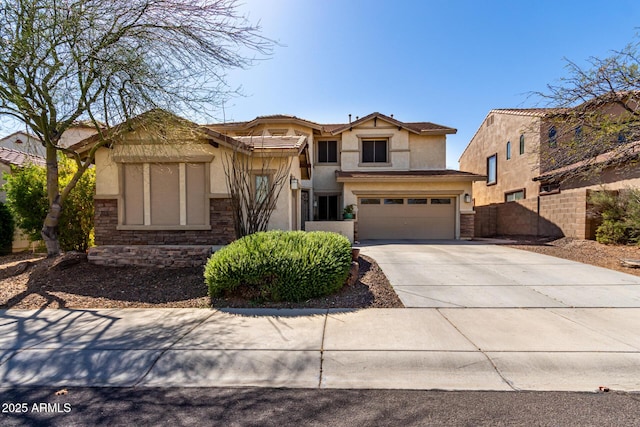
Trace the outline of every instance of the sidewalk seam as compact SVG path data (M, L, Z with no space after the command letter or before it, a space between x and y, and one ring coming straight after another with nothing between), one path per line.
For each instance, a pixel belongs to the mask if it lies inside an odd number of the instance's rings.
M436 310L449 324L469 342L485 357L502 380L506 384L514 391L521 391L516 386L501 373L497 366L488 354L487 354L478 346L467 336L438 308Z
M134 388L139 386L142 381L146 378L156 365L160 359L164 356L164 354L170 350L180 341L194 330L200 326L205 322L211 318L219 310L215 309L211 314L207 316L180 336L166 348L162 350L160 354L153 361L149 367L144 374L140 376L141 377L130 386Z
M323 327L323 331L321 340L320 353L320 358L319 377L318 388L322 388L323 374L324 351L324 344L328 319L329 310L327 308L325 315L325 317Z

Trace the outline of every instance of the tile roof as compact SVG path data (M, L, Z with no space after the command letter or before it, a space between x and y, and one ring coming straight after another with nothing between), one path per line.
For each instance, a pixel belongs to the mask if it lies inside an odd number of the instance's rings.
M215 128L230 128L247 129L258 124L273 121L285 121L290 120L303 122L311 127L321 130L328 133L337 133L377 117L413 132L416 133L431 133L435 132L452 133L457 133L456 129L429 122L402 122L392 117L377 112L368 115L348 123L322 124L290 115L280 114L259 116L252 120L248 121L232 122L220 124L215 124L205 125L206 127Z
M41 166L45 166L47 161L42 157L30 154L20 151L2 147L0 147L0 162L3 163L20 167L24 166L29 163Z
M564 110L560 108L511 108L507 109L492 109L488 114L495 113L510 114L514 115L529 116L542 117L549 113L560 112Z
M234 137L234 139L255 149L263 149L267 150L272 149L292 149L299 150L306 144L307 138L304 136L245 136L241 137Z

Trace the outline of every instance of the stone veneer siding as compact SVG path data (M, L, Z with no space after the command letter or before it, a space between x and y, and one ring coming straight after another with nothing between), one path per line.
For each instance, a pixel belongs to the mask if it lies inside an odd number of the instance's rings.
M210 246L186 245L136 245L130 246L120 245L97 246L90 248L88 254L88 261L94 264L109 266L121 266L164 267L178 268L187 267L196 267L204 265L212 253L214 248Z
M117 199L95 199L95 242L97 246L110 245L123 245L127 246L142 245L226 245L235 239L232 211L230 199L211 198L210 203L210 220L211 230L159 230L155 231L139 230L118 230L118 203Z
M475 224L475 214L471 213L472 214L468 214L460 213L460 239L473 239L475 235L474 222Z

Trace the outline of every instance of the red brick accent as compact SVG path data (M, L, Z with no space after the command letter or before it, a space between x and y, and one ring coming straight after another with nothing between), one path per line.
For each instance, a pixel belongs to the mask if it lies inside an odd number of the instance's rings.
M230 199L210 199L210 220L211 230L162 230L158 231L136 230L117 230L118 220L118 199L95 199L95 242L97 246L106 245L222 245L227 244L235 239L231 204Z

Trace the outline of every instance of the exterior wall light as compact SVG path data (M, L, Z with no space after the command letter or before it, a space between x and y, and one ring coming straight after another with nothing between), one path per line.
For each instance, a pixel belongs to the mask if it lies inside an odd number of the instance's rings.
M292 176L290 179L290 186L291 190L298 190L299 188L299 182L296 178Z
M471 203L472 199L471 200L471 195L467 193L465 193L464 196L464 202L467 203Z

